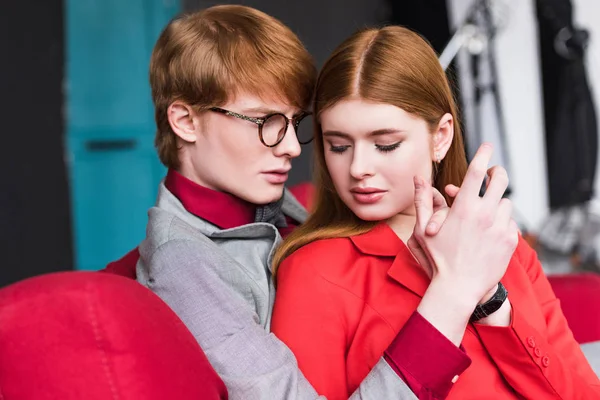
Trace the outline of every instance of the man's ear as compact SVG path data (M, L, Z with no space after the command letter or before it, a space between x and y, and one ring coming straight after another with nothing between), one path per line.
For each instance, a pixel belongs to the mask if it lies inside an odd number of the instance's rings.
M194 143L197 139L196 121L194 117L195 113L192 107L180 101L176 101L170 105L167 110L168 121L174 133L185 142L190 143Z
M442 116L435 132L433 134L433 143L432 150L433 148L432 161L439 162L444 159L452 143L454 134L454 120L451 114L447 113Z

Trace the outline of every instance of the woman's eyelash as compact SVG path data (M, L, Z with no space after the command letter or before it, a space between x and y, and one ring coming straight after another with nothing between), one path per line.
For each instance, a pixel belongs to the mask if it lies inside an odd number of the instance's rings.
M375 145L378 150L382 152L390 152L395 150L400 146L401 142L399 142L389 145Z
M375 145L378 151L383 152L390 152L395 150L400 146L401 142L399 142L389 145ZM350 147L349 145L335 146L331 145L330 147L330 151L334 153L343 153Z
M335 146L331 145L330 147L330 151L334 153L342 153L348 149L349 147L348 145L340 146Z

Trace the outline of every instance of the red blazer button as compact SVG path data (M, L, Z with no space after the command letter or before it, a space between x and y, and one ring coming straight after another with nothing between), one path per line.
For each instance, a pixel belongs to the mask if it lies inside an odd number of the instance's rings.
M542 364L544 367L548 367L550 363L550 358L548 356L544 356L542 359Z

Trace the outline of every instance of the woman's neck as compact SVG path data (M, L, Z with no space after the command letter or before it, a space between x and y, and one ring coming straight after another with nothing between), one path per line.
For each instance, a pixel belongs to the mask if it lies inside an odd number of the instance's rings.
M404 243L406 243L412 234L413 232L416 221L416 216L413 214L406 214L400 213L386 221L389 226Z

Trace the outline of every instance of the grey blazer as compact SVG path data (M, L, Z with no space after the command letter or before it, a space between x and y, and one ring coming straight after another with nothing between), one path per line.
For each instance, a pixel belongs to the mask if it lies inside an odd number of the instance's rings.
M178 199L161 183L156 206L150 209L147 237L140 246L140 259L137 265L137 279L160 297L175 311L195 337L215 369L227 386L231 399L253 400L316 399L318 395L299 370L293 353L269 331L275 291L271 275L271 256L282 239L274 225L263 223L254 223L236 228L223 230L187 212ZM410 389L382 358L352 396L351 399L417 399ZM286 191L282 208L285 214L299 221L305 221L306 211L290 193Z

